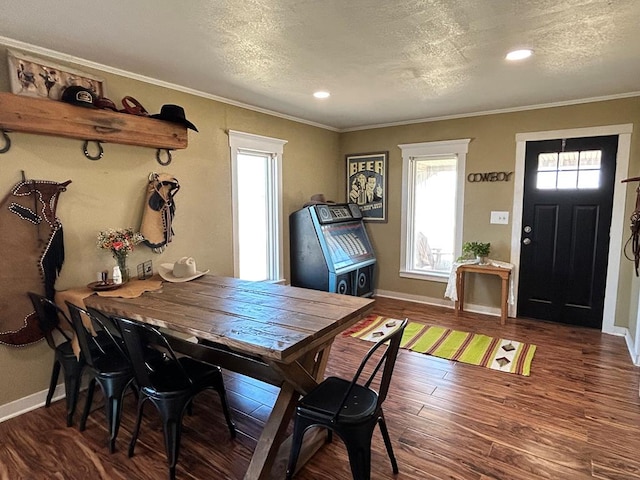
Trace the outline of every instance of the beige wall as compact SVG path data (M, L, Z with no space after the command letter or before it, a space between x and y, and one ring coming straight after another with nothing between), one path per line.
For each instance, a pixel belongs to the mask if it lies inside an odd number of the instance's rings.
M189 131L189 148L174 152L173 164L165 168L156 163L154 149L106 144L104 159L93 162L83 157L80 141L17 133L10 133L13 144L10 152L0 156L0 191L5 193L21 179L21 169L31 178L73 182L61 196L57 213L64 225L66 260L56 288L63 289L93 281L96 272L114 264L109 255L95 248L95 237L99 230L110 227L139 227L146 178L152 171L172 173L180 182L182 188L176 197L175 237L165 253L158 255L143 246L132 254L131 266L151 258L155 263L170 262L184 255L195 256L200 267L222 275L233 275L230 160L226 131L230 129L285 139L283 175L285 217L299 208L312 194L321 192L337 202L345 199L345 154L389 150L388 223L367 225L378 257L378 288L407 295L442 298L445 284L398 278L400 237L401 155L397 144L465 138L470 138L467 171L514 171L516 133L635 122L636 133L640 119L640 98L531 111L376 129L340 134L113 75L96 72L106 79L108 97L117 100L128 94L134 96L151 112L158 112L163 103L181 104L200 133ZM489 211L494 210L511 210L513 199L513 182L485 184L466 184L464 239L491 241L493 258L509 261L511 226L488 225ZM47 388L52 355L44 343L22 348L0 346L0 406ZM631 262L623 261L622 266L618 325L629 326L628 316L637 312L638 284L634 279ZM499 303L493 279L479 279L470 284L470 302L495 306ZM640 145L634 133L629 174L638 175L640 168ZM6 63L0 62L0 91L9 91ZM285 220L285 273L288 278L288 224ZM629 216L634 196L630 192L625 218ZM0 59L6 53L0 48Z
M640 143L638 133L640 126L640 97L569 106L424 123L343 133L340 138L341 155L375 151L389 151L388 186L388 224L367 223L367 227L375 247L378 261L377 289L442 300L446 283L403 278L399 277L400 253L402 158L398 145L412 143L471 138L465 172L515 171L516 144L515 137L517 133L522 133L619 124L634 123L629 175L637 176L640 172ZM513 176L509 182L479 183L465 182L463 241L491 242L491 258L509 262L511 251L511 216L509 225L489 225L489 219L491 210L512 211L514 191ZM497 308L500 300L499 278L470 276L467 285L467 302ZM637 291L633 296L630 291L633 276L630 262L624 260L621 264L621 277L616 325L629 326L629 315L637 312ZM629 217L636 196L629 193L624 218ZM628 225L625 220L624 239L628 236ZM346 188L343 174L342 191Z
M87 161L81 150L82 141L11 132L12 149L0 157L0 191L3 197L20 178L22 169L31 178L59 181L72 180L66 192L61 195L57 212L64 229L66 260L56 286L58 290L86 284L95 279L96 272L114 265L109 253L96 249L96 234L104 228L139 227L147 178L150 172L169 172L179 180L181 188L175 198L177 207L174 223L175 238L163 254L154 254L146 247L140 247L131 255L130 266L152 258L155 263L172 262L184 255L194 256L200 269L210 269L214 274L233 275L230 160L227 129L286 139L283 158L285 273L288 272L288 214L300 208L313 193L324 192L328 198L336 198L343 167L338 150L340 137L337 133L112 75L99 73L106 81L108 97L116 101L127 95L133 96L152 113L159 112L162 103L175 103L184 107L188 118L198 127L199 133L189 131L189 145L187 149L174 152L172 164L164 168L155 161L155 149L104 143L105 157L98 161ZM52 352L42 342L33 346L18 348L0 346L0 405L47 388L52 359ZM5 63L0 61L0 91L10 91ZM0 59L6 53L0 49Z

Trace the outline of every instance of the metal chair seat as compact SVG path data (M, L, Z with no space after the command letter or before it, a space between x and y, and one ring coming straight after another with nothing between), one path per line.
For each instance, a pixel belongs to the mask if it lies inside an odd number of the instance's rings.
M293 476L305 433L310 427L323 427L329 430L328 440L331 441L333 431L342 439L347 449L352 473L354 480L369 480L371 467L371 441L376 425L379 425L394 474L398 473L397 462L392 447L382 408L382 404L386 398L403 333L408 321L397 322L397 324L390 332L380 338L366 354L352 380L347 380L336 377L328 377L298 401L295 414L292 446L286 475L286 479L290 480ZM371 387L372 383L379 376L379 388L378 393ZM367 369L368 379L360 384L360 378ZM386 345L382 355L377 351ZM370 360L375 361L375 366L371 367Z
M196 360L189 357L178 357L164 335L157 328L131 320L114 316L113 319L120 331L130 360L133 367L140 394L136 424L129 448L129 457L133 456L140 429L144 406L148 400L156 407L162 419L167 459L169 466L169 478L174 479L179 450L183 415L190 407L195 396L206 389L216 390L219 394L223 412L232 438L236 433L227 402L223 378L220 367ZM145 359L145 352L150 346L163 353L151 361Z
M378 396L376 392L368 388L358 385L351 386L351 382L337 377L328 377L300 401L297 408L297 414L312 417L330 422L334 416L348 390L349 394L340 411L340 422L349 423L359 423L374 415L377 406Z
M67 302L72 321L82 354L85 360L89 379L84 410L79 427L80 432L85 430L93 399L96 383L99 385L105 397L105 411L107 423L109 430L109 440L108 445L110 453L115 452L115 444L119 428L123 398L127 388L132 388L137 396L137 391L133 382L133 371L126 355L120 345L120 341L114 337L106 324L94 314L71 303ZM93 329L89 328L82 320L83 315L90 320ZM97 333L94 337L92 330Z
M82 358L78 359L73 351L70 333L73 329L71 322L64 311L59 308L53 301L42 295L32 292L28 293L38 319L38 324L49 346L54 352L54 358L49 387L45 402L45 407L49 407L56 388L61 367L63 371L67 412L66 421L68 427L72 425L77 402L78 394L84 363ZM54 332L58 332L57 338L54 337Z

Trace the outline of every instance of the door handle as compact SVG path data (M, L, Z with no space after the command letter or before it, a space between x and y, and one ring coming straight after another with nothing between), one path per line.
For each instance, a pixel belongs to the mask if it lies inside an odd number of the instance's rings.
M527 245L531 244L531 240L530 238L526 238L523 240L523 244L526 245Z

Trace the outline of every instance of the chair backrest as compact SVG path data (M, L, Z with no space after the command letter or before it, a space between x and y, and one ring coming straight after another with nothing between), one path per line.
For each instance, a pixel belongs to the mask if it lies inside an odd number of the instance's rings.
M100 318L87 310L67 301L66 303L70 313L72 322L82 354L87 364L92 367L96 367L96 360L103 356L116 354L126 359L127 357L119 343ZM110 339L105 343L106 338ZM99 337L102 341L98 341Z
M53 331L58 331L66 341L72 340L66 331L73 331L72 325L69 319L63 310L59 308L57 304L45 296L32 292L27 293L33 305L36 314L38 318L38 323L39 327L43 333L49 346L54 349L56 348L56 342L53 336ZM59 324L62 318L66 325L62 326Z
M340 414L351 393L353 386L359 383L360 377L368 366L370 360L374 359L374 355L382 346L386 346L385 350L379 357L376 364L366 380L362 385L369 388L380 371L382 370L378 392L377 406L380 406L386 398L403 334L409 319L405 319L399 322L395 328L379 339L367 353L363 359L351 382L338 409L337 408L333 421L338 420Z
M127 353L134 371L134 376L139 387L145 387L153 389L157 389L160 383L167 383L163 380L170 381L173 386L181 386L187 388L192 385L192 381L179 361L175 352L164 335L158 329L153 326L118 316L111 316L122 336ZM149 348L156 350L159 355L154 355L150 361L149 356ZM172 378L161 378L168 375Z
M111 337L115 339L118 345L122 346L123 343L120 332L118 328L113 321L109 315L97 309L91 307L87 307L86 310L88 312L95 318L99 321L102 326L111 333ZM124 349L121 350L126 357L126 353Z

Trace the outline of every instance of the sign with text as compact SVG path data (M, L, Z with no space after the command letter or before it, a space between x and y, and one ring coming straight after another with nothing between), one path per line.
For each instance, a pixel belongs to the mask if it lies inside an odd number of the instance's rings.
M506 182L510 181L513 172L489 172L475 173L471 173L467 175L467 181L472 183L479 182L498 182L502 181Z
M388 152L376 152L374 153L346 155L347 169L347 201L358 205L365 221L387 222L386 204L387 176L387 164Z

